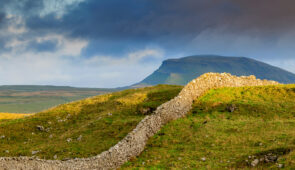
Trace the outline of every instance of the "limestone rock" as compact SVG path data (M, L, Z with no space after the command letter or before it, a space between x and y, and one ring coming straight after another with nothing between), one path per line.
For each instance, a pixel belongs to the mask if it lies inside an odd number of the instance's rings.
M36 127L39 131L44 131L45 130L43 126L39 125Z
M259 159L256 159L252 161L251 164L253 167L257 166L259 162Z

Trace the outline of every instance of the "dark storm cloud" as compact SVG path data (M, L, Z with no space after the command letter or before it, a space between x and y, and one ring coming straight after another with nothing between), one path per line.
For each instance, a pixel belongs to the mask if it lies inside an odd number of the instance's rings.
M28 25L33 29L41 30L45 29L54 29L58 31L70 30L72 35L72 36L94 38L102 38L106 37L109 39L116 37L127 37L132 34L137 35L138 30L138 26L136 26L140 21L146 14L147 10L146 2L142 3L136 0L124 1L114 0L102 1L88 0L81 4L76 8L70 10L61 20L57 19L53 14L48 16L44 18L40 18L37 16L28 21Z
M88 51L86 50L89 54L96 51L112 51L112 45L124 48L128 48L135 45L144 46L144 44L158 44L166 48L177 48L196 37L202 32L208 29L213 29L224 28L226 32L233 33L245 33L251 36L258 36L270 41L275 40L281 33L281 31L289 31L293 28L295 21L295 10L292 9L295 4L295 1L289 0L280 1L276 0L262 0L258 1L252 0L245 0L241 1L231 0L133 0L124 1L120 0L86 0L78 5L74 8L68 7L66 14L60 19L56 18L54 14L48 15L44 17L35 16L28 19L27 24L30 29L42 32L46 31L63 32L69 34L67 36L83 38L91 40ZM97 48L93 49L94 45ZM33 5L38 6L38 4Z
M93 86L106 86L110 85L117 86L120 80L124 86L129 79L130 84L140 80L158 67L162 59L167 58L198 54L214 54L234 56L244 56L258 59L291 70L295 72L294 48L295 44L295 19L294 0L147 0L0 0L0 53L5 57L0 56L0 67L4 67L2 74L7 78L7 84L23 82L47 83L50 79L54 83L63 84L67 81L75 85L81 82ZM15 73L16 67L21 69ZM146 70L145 74L137 75Z
M287 28L291 25L294 25L295 17L295 13L294 9L295 1L289 0L280 1L276 0L267 0L257 1L253 0L243 1L236 1L232 0L232 4L233 2L241 7L241 12L242 14L238 21L243 21L244 24L241 23L243 22L239 22L241 27L251 27L261 29L282 29Z
M282 1L272 0L263 0L259 1L249 0L238 1L234 0L145 0L130 0L126 1L116 0L87 0L75 8L70 10L61 20L55 19L53 15L42 18L34 18L30 20L29 25L32 29L66 29L71 30L73 36L77 36L95 38L124 38L128 37L142 39L146 39L153 38L158 36L193 35L207 28L226 25L236 31L248 29L253 29L271 31L277 31L287 28L294 23L295 15L293 8L295 1L287 0Z
M6 17L5 13L4 13L0 11L0 30L3 26L5 21L4 22L5 19L5 15Z
M147 45L158 45L166 49L180 50L184 47L200 34L211 29L223 29L223 32L234 34L244 34L252 37L256 36L268 42L276 41L281 36L282 32L292 31L295 23L295 10L293 10L295 1L291 0L278 1L278 0L204 0L128 0L124 1L120 0L86 0L74 6L68 5L64 14L60 19L53 13L40 17L38 11L45 8L43 1L31 0L10 0L12 1L6 2L7 6L23 13L26 19L26 26L36 34L45 34L49 32L62 33L72 37L86 39L90 41L89 46L84 50L84 54L93 55L98 52L101 53L122 53L124 50L136 47L141 48Z
M5 17L5 13L0 12L0 25L2 23Z

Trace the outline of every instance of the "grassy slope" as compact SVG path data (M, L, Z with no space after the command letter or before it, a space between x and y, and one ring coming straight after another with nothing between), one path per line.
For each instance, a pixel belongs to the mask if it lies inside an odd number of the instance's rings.
M65 103L86 98L92 96L94 96L116 90L114 89L106 89L84 88L77 88L62 86L0 86L0 112L21 113L28 113L39 112L47 109L54 106Z
M182 87L178 86L173 86L162 85L140 89L127 90L120 92L98 96L75 102L69 104L65 104L27 118L16 120L4 120L0 121L0 137L4 135L4 139L0 139L0 156L32 156L32 151L41 151L35 155L41 158L53 159L56 154L58 159L81 157L87 157L96 155L107 149L115 144L120 140L138 124L146 114L150 114L152 110L161 104L169 100L178 94ZM36 126L42 126L45 130L39 130ZM145 111L150 108L150 112ZM79 141L80 134L82 137Z
M229 88L224 88L210 91L199 100L195 102L191 113L185 118L174 121L168 124L156 135L149 141L145 150L140 156L125 164L122 169L139 168L169 169L172 168L183 169L187 168L208 169L243 168L251 167L250 163L255 159L259 159L270 153L279 157L278 162L274 163L261 163L257 165L261 168L276 168L278 164L282 164L288 168L295 168L295 85L279 85L281 86L259 87ZM228 106L236 105L237 109L232 113L228 111ZM206 159L204 162L202 158Z

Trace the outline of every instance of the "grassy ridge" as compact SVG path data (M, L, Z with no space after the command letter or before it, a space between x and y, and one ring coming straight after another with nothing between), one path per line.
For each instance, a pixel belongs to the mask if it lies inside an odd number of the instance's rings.
M22 119L1 121L0 124L0 136L6 136L0 140L0 156L37 156L41 158L52 159L60 159L80 157L88 157L96 155L107 149L115 144L120 140L138 124L145 115L149 114L157 107L161 104L169 100L178 94L182 87L176 86L158 85L160 86L151 87L140 89L134 89L97 96L68 104L64 104L33 116Z
M156 135L149 141L145 150L140 156L125 164L122 169L138 168L165 169L190 169L194 168L199 169L207 169L250 168L252 162L256 159L261 160L256 167L261 168L275 168L280 165L289 168L295 168L295 85L281 85L279 86L257 87L229 88L224 88L210 91L197 101L195 101L193 108L190 114L185 118L174 121L168 124ZM268 162L263 160L267 155L276 156L279 160L272 162ZM233 112L229 110L235 108Z

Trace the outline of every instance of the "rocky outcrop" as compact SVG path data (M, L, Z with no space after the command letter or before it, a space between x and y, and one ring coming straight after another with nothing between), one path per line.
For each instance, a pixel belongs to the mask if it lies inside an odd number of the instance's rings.
M244 77L246 76L238 77L225 73L220 74L216 73L207 73L192 81L186 85L177 97L159 106L153 114L145 117L137 126L134 130L129 133L124 139L108 150L94 157L82 159L76 159L65 161L42 160L25 157L17 158L0 158L0 168L13 169L45 169L47 170L64 169L114 169L119 167L133 157L138 156L143 151L148 140L151 137L161 129L161 127L170 121L183 117L188 113L192 106L193 101L204 94L206 92L211 89L223 87L259 86L266 85L275 85L280 84L274 81L260 80L254 76Z

